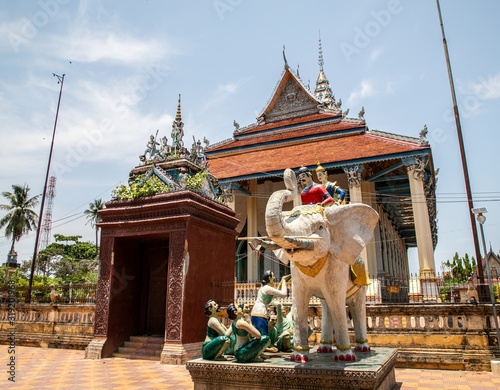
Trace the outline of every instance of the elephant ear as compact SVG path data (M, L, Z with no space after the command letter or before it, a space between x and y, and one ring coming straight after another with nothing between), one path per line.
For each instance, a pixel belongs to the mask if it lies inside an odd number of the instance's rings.
M367 205L358 203L339 206L333 206L325 209L330 226L331 238L331 244L330 249L335 258L348 264L354 264L358 256L369 241L373 238L374 230L379 218L378 214L374 209Z

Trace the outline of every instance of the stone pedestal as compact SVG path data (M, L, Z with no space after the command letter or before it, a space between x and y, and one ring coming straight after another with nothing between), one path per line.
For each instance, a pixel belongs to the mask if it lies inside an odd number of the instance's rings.
M160 362L164 364L169 364L180 365L185 364L188 360L201 355L202 342L186 344L172 343L164 343L164 346L161 355Z
M395 366L397 358L397 349L385 348L377 348L368 353L357 353L357 362L334 362L332 354L320 354L312 353L310 361L302 364L288 361L289 354L273 354L263 363L241 364L233 360L223 361L212 361L197 359L187 362L186 367L190 373L193 380L195 390L221 390L280 389L366 389L389 390L395 386Z

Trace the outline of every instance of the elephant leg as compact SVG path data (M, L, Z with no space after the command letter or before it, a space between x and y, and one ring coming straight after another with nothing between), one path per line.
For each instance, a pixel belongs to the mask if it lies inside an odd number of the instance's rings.
M353 319L356 345L355 350L359 352L369 352L370 348L367 337L366 310L366 287L362 287L358 292L348 303L349 308Z
M354 361L356 358L351 348L348 331L347 317L346 310L345 294L339 294L338 291L330 291L329 296L325 297L330 309L335 337L336 353L334 359L342 361ZM345 286L339 286L340 289L345 289Z
M321 299L322 314L321 337L320 344L317 350L318 353L332 353L333 351L332 344L333 346L333 325L332 320L331 313L325 300Z
M308 310L310 294L303 289L297 287L301 284L296 284L297 288L294 285L293 296L293 307L292 307L294 319L294 351L290 357L290 361L304 362L309 360L308 354L309 350L308 339Z

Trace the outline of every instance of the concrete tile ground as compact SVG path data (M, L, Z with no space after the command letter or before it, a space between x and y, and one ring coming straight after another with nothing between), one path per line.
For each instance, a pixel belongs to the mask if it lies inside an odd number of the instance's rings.
M84 359L84 351L61 349L49 349L25 347L15 347L15 382L8 381L10 374L8 373L11 354L8 353L8 347L0 344L0 366L5 368L0 370L0 389L30 389L45 390L66 389L70 390L87 389L171 389L182 390L193 389L193 384L189 373L184 366L163 365L158 362L113 358L98 360L90 360ZM489 372L478 372L410 369L396 369L396 390L418 389L448 389L465 390L500 389L500 376L496 376Z

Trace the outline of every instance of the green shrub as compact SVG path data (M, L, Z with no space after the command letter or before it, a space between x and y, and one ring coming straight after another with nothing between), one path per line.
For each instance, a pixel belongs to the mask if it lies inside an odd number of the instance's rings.
M167 185L160 180L155 176L151 176L144 181L145 175L140 175L135 178L129 185L120 185L115 188L112 192L112 198L116 200L127 200L134 199L147 196L151 196L160 193L166 192L172 189Z

